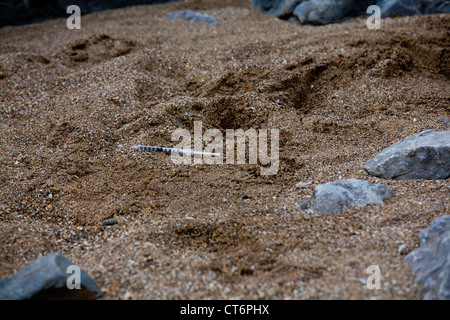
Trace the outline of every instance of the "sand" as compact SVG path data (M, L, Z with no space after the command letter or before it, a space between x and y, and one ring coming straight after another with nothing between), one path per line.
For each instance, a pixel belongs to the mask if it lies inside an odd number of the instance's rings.
M111 10L82 16L82 30L67 30L65 18L0 30L0 278L9 277L44 254L56 251L67 256L93 278L108 299L422 299L424 293L403 257L418 246L418 233L437 217L449 213L450 180L385 180L370 176L362 169L366 161L391 144L426 129L450 130L442 120L450 119L449 50L450 14L383 19L381 30L368 30L364 17L322 27L304 26L263 14L248 1L185 1L178 3ZM178 127L192 131L195 121L202 121L203 129L280 129L280 167L276 175L262 176L259 165L176 165L167 154L139 152L129 147L137 144L173 147L172 134ZM381 206L354 207L334 215L313 215L296 208L319 184L352 177L385 184L396 192ZM166 19L168 12L184 9L196 10L214 16L220 25ZM381 272L381 289L367 289L368 266L379 265ZM106 226L101 221L115 217L119 223ZM300 182L314 182L300 189L295 186Z

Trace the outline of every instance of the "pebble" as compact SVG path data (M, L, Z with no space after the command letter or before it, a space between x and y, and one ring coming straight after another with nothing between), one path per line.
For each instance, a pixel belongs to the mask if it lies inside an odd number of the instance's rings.
M397 251L399 255L404 255L408 253L408 246L407 244L404 244L400 245Z
M103 220L102 224L105 225L114 225L118 223L117 219L115 218L111 218L109 219Z
M67 271L69 267L76 265L61 254L55 252L46 255L38 259L31 264L18 271L13 277L5 279L0 279L0 300L28 300L32 299L47 300L62 299L67 300L96 299L101 297L102 293L91 278L80 269L80 285L83 290L72 290L67 287Z

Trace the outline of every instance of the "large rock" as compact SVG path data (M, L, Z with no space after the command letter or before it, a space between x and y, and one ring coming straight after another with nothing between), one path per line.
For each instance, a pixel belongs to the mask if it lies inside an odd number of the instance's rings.
M446 0L382 0L377 2L377 4L380 8L382 17L388 17L394 15L399 15L408 16L420 14L446 13L450 12L450 1Z
M371 1L337 0L311 0L309 1L304 1L296 7L293 13L303 24L314 24L319 25L333 23L342 20L347 17L352 16L356 13L363 14L365 9L369 6Z
M445 215L434 220L428 227L419 233L419 238L421 247L409 253L404 260L411 263L411 271L417 275L416 281L422 285L426 294L424 299L429 299L450 300L450 215Z
M342 21L347 18L362 15L371 15L372 13L367 14L367 8L371 5L377 4L380 8L382 17L386 17L397 14L406 15L440 13L446 13L450 12L450 1L446 0L380 0L376 1L372 0L253 0L252 4L257 5L264 11L272 15L282 18L288 18L294 15L304 24L314 24L318 25L332 23Z
M363 207L367 205L378 205L382 204L384 200L390 197L393 193L393 191L384 185L378 184L374 185L367 181L356 179L350 179L346 180L343 180L325 183L316 187L313 194L312 198L306 200L299 204L299 208L302 210L317 214L332 213L330 214L338 213L343 210L347 209L349 205Z
M450 175L450 131L440 131L427 130L409 137L388 147L365 164L364 168L369 174L386 179L428 179L432 180L439 179L447 179Z
M68 278L72 276L73 271L68 271L68 267L75 264L59 253L51 253L40 258L33 263L20 270L16 275L10 278L0 280L0 300L48 299L61 299L70 300L75 299L80 300L95 299L101 297L102 293L98 287L94 284L93 280L82 271L80 273L80 278L81 289L69 289L67 285Z

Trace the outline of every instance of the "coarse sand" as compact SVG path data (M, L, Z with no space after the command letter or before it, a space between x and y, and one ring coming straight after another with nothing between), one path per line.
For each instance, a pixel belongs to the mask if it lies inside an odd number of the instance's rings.
M326 26L304 26L263 14L248 1L186 1L160 5L143 5L81 16L81 30L67 30L65 18L24 26L0 28L0 278L9 277L44 254L56 251L65 255L91 276L104 293L103 299L423 299L424 293L403 257L418 246L418 233L437 217L449 213L450 180L383 180L368 175L363 168L365 162L393 143L426 129L449 130L450 109L449 38L450 14L382 19L381 30L368 30L365 16ZM259 165L174 164L168 154L140 152L129 147L136 144L173 147L172 134L178 127L193 132L194 121L201 121L204 129L279 129L279 169L276 175L261 175ZM384 184L396 191L382 206L352 207L338 214L315 215L297 209L299 202L310 196L318 184L351 177ZM220 25L167 19L168 12L189 9L212 15ZM379 265L381 272L381 289L367 289L368 266ZM106 226L101 222L114 216L119 223ZM313 182L300 189L295 186L300 182Z

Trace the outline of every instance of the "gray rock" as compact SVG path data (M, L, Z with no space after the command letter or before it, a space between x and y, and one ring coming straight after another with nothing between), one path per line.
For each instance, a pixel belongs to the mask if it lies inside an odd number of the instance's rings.
M450 215L444 215L432 221L428 227L420 232L419 234L420 246L425 246L436 241L445 231L450 230Z
M260 6L261 10L265 11L269 14L273 15L277 17L289 17L293 15L293 12L296 6L302 2L302 0L277 0L273 1L267 0L253 0L251 5Z
M405 257L405 261L410 262L412 272L417 274L416 281L422 285L426 294L424 299L428 300L432 299L445 300L450 300L450 215L445 215L434 220L428 227L419 233L419 238L421 243L421 247L411 252Z
M393 191L384 185L378 184L374 185L367 181L356 179L349 179L347 180L343 180L325 183L316 187L313 194L312 198L305 200L299 204L299 209L317 214L332 213L330 214L338 213L343 210L347 209L349 205L353 205L363 207L367 205L379 205L393 194Z
M374 4L373 0L289 0L253 0L252 5L258 5L261 9L269 14L282 18L287 18L295 16L304 24L325 24L339 21L352 16L364 14L369 5Z
M409 16L419 14L447 13L450 12L450 1L446 0L382 0L377 2L377 5L381 8L381 17L388 17L393 15L398 14L405 16Z
M314 183L311 181L307 182L298 182L300 183L296 184L296 188L298 189L303 188L307 186L311 185Z
M104 220L102 222L103 225L114 225L118 223L117 219L115 218L112 218Z
M300 4L296 7L294 11L294 15L299 19L301 23L306 24L312 24L319 25L332 23L340 20L347 16L352 10L353 0L313 0L309 1L305 1Z
M155 4L167 2L173 2L178 0L2 0L0 3L0 27L8 25L18 25L38 22L59 17L68 17L66 10L68 6L73 5L79 6L82 14L97 12L105 10L125 7L146 4Z
M81 284L81 289L68 289L67 284L68 278L73 275L73 271L67 273L67 268L75 264L59 253L51 253L40 258L33 263L20 270L16 275L10 278L0 280L0 300L48 299L81 300L96 299L102 296L100 289L94 284L93 280L82 271L80 272Z
M203 14L189 10L182 10L180 11L176 11L172 12L167 15L167 18L172 19L183 19L188 21L197 22L204 22L209 23L214 25L218 25L218 22L213 17L206 14Z
M445 125L446 124L448 126L450 126L450 119L441 119L438 121Z
M447 179L450 175L450 131L440 131L427 130L409 137L388 147L365 164L364 168L369 174L386 179L428 179L432 180L441 179Z

